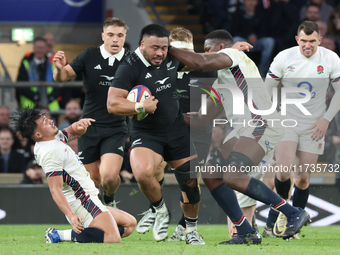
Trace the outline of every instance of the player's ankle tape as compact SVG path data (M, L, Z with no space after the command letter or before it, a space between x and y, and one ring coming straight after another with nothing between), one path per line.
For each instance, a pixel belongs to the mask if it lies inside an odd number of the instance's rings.
M135 103L135 111L138 113L144 113L145 111L145 109L143 103L137 103L139 102Z

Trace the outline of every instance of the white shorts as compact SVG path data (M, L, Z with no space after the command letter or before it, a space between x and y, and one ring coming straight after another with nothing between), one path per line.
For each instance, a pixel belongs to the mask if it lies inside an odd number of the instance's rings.
M238 134L240 137L242 136L254 139L256 139L258 143L263 149L265 151L265 155L269 154L281 140L283 136L284 132L283 127L279 125L275 125L273 128L270 124L266 127L253 127L249 126L243 127L238 130Z
M105 205L100 201L97 195L90 195L90 196L86 202L82 205L80 200L78 199L70 203L70 206L72 210L75 214L80 216L83 220L83 225L85 228L89 227L89 226L93 219L97 216L102 212L104 212L109 211ZM71 222L67 216L66 215L67 220L71 225Z
M325 142L325 138L320 139L322 140L316 141L312 141L311 136L314 130L309 130L310 126L295 126L297 127L289 128L285 128L284 137L283 135L282 141L293 141L298 143L298 145L297 150L314 154L321 155L323 154L324 150Z

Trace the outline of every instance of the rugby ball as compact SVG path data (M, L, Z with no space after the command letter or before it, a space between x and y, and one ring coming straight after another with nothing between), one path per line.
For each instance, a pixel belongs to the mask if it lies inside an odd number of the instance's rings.
M140 103L151 96L151 92L150 91L146 86L142 85L138 85L134 87L133 87L129 93L126 99L132 102L138 102ZM147 117L148 113L138 113L138 114L131 116L130 117L130 118L136 120L134 121L138 121L142 120Z

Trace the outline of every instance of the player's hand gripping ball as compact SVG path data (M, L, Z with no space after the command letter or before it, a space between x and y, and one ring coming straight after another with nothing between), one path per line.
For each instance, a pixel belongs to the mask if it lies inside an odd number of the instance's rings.
M129 93L126 99L132 102L141 103L148 98L151 97L151 93L149 89L146 86L142 85L138 85L134 87L133 87ZM141 112L134 115L130 116L130 118L136 120L134 121L138 121L142 120L148 116L148 113L142 112Z

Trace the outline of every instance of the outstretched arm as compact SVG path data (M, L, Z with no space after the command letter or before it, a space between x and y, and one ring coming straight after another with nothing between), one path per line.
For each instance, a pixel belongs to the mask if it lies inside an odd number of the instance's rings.
M200 54L183 50L173 47L169 50L169 53L192 70L204 72L218 70L232 66L233 62L229 56L225 54Z
M89 118L85 118L75 122L70 126L66 128L65 129L69 136L68 138L68 142L69 142L80 137L81 136L86 132L87 128L87 127L91 125L91 122L93 122L96 120Z

